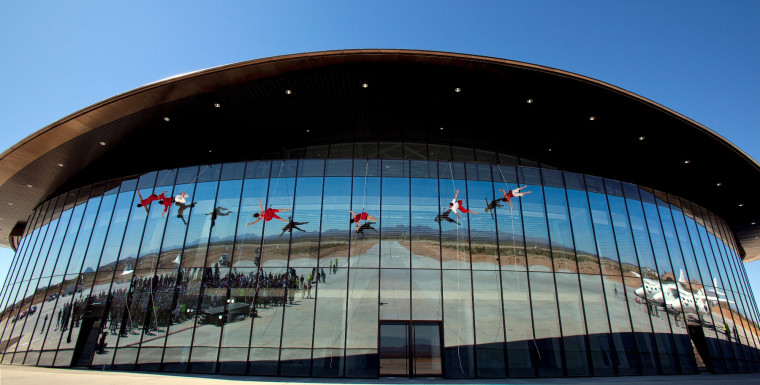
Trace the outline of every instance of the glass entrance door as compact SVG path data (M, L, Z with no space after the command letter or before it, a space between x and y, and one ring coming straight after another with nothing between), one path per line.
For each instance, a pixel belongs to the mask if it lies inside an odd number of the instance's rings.
M380 322L379 360L380 376L438 376L442 375L442 361L441 356L442 348L439 322L428 322L416 321L410 322L398 321Z
M412 323L413 371L412 375L428 375L437 376L442 374L441 355L442 351L440 333L440 324L436 322L427 323L417 322Z
M409 375L409 324L406 322L382 322L380 326L379 367L381 376L405 376Z

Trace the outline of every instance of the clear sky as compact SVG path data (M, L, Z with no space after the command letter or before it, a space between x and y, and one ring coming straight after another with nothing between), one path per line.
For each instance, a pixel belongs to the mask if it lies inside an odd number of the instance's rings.
M760 160L760 1L551 1L313 1L78 1L7 1L0 3L0 152L56 120L106 98L173 75L241 61L284 54L350 48L400 48L445 51L489 56L528 62L578 73L624 88L674 110L718 132L754 158ZM756 297L760 301L760 261L746 265ZM12 256L11 249L0 249L0 282L4 281Z

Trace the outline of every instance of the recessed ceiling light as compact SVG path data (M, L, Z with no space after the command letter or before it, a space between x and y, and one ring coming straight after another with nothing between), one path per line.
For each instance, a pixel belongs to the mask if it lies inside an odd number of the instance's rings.
M289 95L293 92L289 89L288 89L284 92Z
M744 205L745 204L742 203L738 204L739 207L743 207Z
M162 118L165 120L163 121L167 121L167 122L171 120L169 119L171 118L167 117Z
M638 139L640 141L642 141L646 138L644 136L640 136Z
M215 103L214 106L215 108L219 108L221 105L219 103Z
M533 103L533 99L527 99L527 103L529 104Z
M457 93L461 92L461 88L457 87L456 89L455 87L455 92Z
M683 164L684 163L685 164L689 164L690 162L690 160L684 160Z
M32 188L34 186L30 184L25 185L29 188Z
M367 83L363 83L362 86L364 88L368 88L368 84Z
M445 129L442 127L440 127L440 130L442 131Z
M722 186L722 184L723 183L719 182L717 183L716 184L717 188L718 187Z
M549 148L548 151L551 152L552 150L552 148Z
M306 132L309 133L310 131L310 129L307 129Z
M593 116L589 117L590 122L591 121L594 121L596 119L595 116Z
M60 163L58 163L57 166L62 167L64 167L64 164Z
M102 146L105 146L107 143L103 141L101 141L98 143Z
M213 152L211 151L213 150L208 150L209 153Z
M751 225L756 225L756 222L751 222ZM1 218L0 217L0 219L1 219Z

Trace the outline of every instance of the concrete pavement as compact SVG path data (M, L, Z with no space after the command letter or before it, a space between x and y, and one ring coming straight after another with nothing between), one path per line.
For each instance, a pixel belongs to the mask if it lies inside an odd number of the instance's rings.
M243 382L252 382L263 385L268 384L280 385L315 384L430 384L438 383L445 384L615 384L644 385L689 383L691 385L726 383L734 385L760 384L760 373L720 375L707 374L684 376L593 377L577 378L509 379L478 380L474 379L455 380L421 377L417 378L393 377L377 379L326 379L261 377L187 374L105 371L69 369L59 369L23 366L0 365L0 385L31 385L44 384L67 385L95 384L100 385L120 384L183 385L231 385Z

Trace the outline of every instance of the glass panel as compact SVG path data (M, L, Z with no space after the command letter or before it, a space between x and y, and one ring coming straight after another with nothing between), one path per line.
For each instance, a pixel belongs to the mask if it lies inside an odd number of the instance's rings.
M180 263L182 268L187 268L192 267L199 268L205 265L209 235L220 214L230 215L229 209L217 211L218 207L215 206L215 197L217 190L218 182L205 182L197 184L193 198L195 205L187 220L188 222L185 241L184 248L180 257L181 261ZM215 212L217 214L215 219L214 217Z
M478 377L505 377L505 352L504 315L501 304L501 292L500 275L498 271L472 271L473 281L474 307L476 349L478 368Z
M475 377L474 356L474 328L471 278L469 272L465 270L443 270L444 343L445 345L444 354L446 377Z
M535 341L541 358L538 363L540 376L561 376L563 364L561 358L560 343L561 335L553 274L547 273L532 272L528 275L530 280L531 304L534 321Z
M377 377L377 356L378 331L379 269L365 269L351 268L348 272L349 276L348 283L348 306L346 344L346 377Z
M221 327L225 320L224 316L227 297L227 289L213 287L217 274L212 274L207 267L204 276L204 287L201 292L199 308L193 338L193 347L191 353L191 361L190 372L202 372L206 373L214 371L220 342L221 332Z
M434 179L411 178L411 249L412 268L440 268L441 264L440 253L439 232L441 227L449 228L451 224L445 220L451 216L441 219L437 217L439 213L438 194L438 182Z
M549 233L551 241L551 253L555 272L577 272L573 241L573 235L570 223L566 198L564 189L552 187L546 187L544 191L546 199L546 205Z
M382 323L380 326L380 338L379 355L380 375L384 376L403 375L401 376L409 375L409 327L408 323L400 323L396 324L388 323Z
M467 269L470 267L469 244L469 215L466 211L469 207L463 210L468 204L466 186L461 180L452 180L451 175L451 170L442 163L440 171L444 174L439 180L440 199L439 204L442 211L440 224L441 228L441 245L443 260L443 268ZM446 222L443 214L451 208L451 212L447 215L455 222L451 223Z
M520 192L525 193L531 192L531 194L522 197L522 213L529 270L534 271L552 271L552 263L548 237L547 226L542 187L536 184L532 185L528 184L526 188ZM521 183L524 183L525 178L541 180L537 170L524 168L520 168Z
M439 324L413 323L412 328L413 338L412 336L413 356L413 375L442 375L441 349L440 332Z
M381 264L383 268L408 268L410 264L409 232L410 228L410 190L409 179L405 178L385 177L382 180L382 220L380 229L382 238L382 242L380 246Z
M412 286L411 294L412 296L412 319L417 320L442 320L441 289L441 270L432 270L415 269L411 270Z
M475 215L469 216L470 228L470 237L472 256L471 255L473 269L488 270L498 270L499 266L499 252L496 240L496 219L493 211L498 210L500 205L499 201L494 199L492 182L472 181L468 181L467 186L468 195L470 198L467 207L477 211L480 215ZM469 177L477 176L468 174Z
M563 334L564 348L567 370L567 375L572 376L586 376L590 375L590 370L587 358L587 350L585 338L586 332L582 298L580 292L578 276L574 274L563 274L559 273L555 275L556 283L562 334Z
M379 237L379 225L377 220L373 220L373 218L379 218L380 208L380 178L363 176L354 178L353 183L352 211L358 215L367 212L367 220L361 220L359 227L355 222L351 224L352 231L351 264L352 267L378 267L380 248L378 245ZM355 175L359 169L355 167ZM369 162L362 165L366 166Z
M600 274L600 269L599 258L597 254L593 228L587 196L585 191L571 190L566 190L571 221L572 225L575 249L577 257L577 261L579 272L585 274Z
M327 376L331 377L342 376L343 350L345 342L348 270L344 268L333 268L328 275L327 283L319 284L316 303L317 309L315 315L315 328L318 332L314 334L314 359L312 375L317 376Z
M258 311L259 316L253 323L250 346L257 349L252 350L250 359L251 363L249 374L270 374L272 364L276 365L281 340L283 312L286 305L285 300L285 289L284 285L288 275L285 268L261 269L258 281L258 293L260 305ZM311 297L308 289L306 299ZM313 283L306 281L307 286Z
M531 305L529 288L526 273L522 272L503 271L502 275L504 314L506 329L508 373L510 377L525 377L536 376L536 367L533 361L538 359L536 352L537 344L534 344L532 314L530 310Z
M613 350L607 313L605 297L600 276L595 275L580 274L579 276L585 313L585 319L587 323L589 349L592 361L593 374L597 376L610 376L616 373L616 367L615 354Z
M615 275L620 276L621 272L617 252L615 240L608 209L606 196L602 194L589 192L588 197L591 210L591 215L594 227L594 232L596 239L597 249L599 253L602 273L606 275Z
M242 363L242 373L245 373L245 364L247 360L248 346L252 325L258 316L260 304L256 295L257 279L257 268L234 268L230 276L230 292L226 307L226 317L222 334L222 347L243 348L243 356L225 355L225 349L222 350L220 371L224 373L240 373L239 368ZM239 350L228 350L230 352Z
M380 319L385 320L410 320L410 270L406 269L382 269L380 272L381 279L380 286Z
M280 235L283 238L291 236L290 258L289 265L293 267L312 268L316 267L319 249L322 201L323 177L302 177L297 179L295 206L291 222L285 224Z
M263 226L255 225L246 225L255 221L253 215L260 212L259 200L266 196L269 183L268 179L246 179L243 186L242 195L239 211L235 243L235 249L233 253L232 267L237 268L254 269L254 271L260 267L260 254L263 230ZM250 171L251 164L248 169Z

